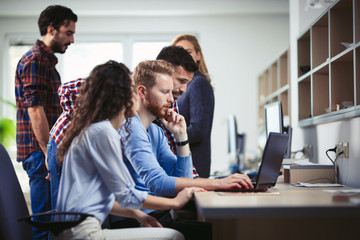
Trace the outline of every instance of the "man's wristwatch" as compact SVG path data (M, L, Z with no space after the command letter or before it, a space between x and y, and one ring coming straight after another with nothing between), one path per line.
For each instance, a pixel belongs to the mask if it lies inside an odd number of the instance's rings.
M175 143L177 147L178 146L183 146L189 143L189 142L188 138L187 140L181 142L177 142Z

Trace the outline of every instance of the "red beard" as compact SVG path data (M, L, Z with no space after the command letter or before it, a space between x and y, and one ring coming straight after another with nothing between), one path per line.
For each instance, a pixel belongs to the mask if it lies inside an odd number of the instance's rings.
M169 108L171 107L171 105L170 103L162 105L155 103L150 99L146 99L147 104L146 105L147 110L151 112L155 117L165 118L167 113L167 110L164 109Z

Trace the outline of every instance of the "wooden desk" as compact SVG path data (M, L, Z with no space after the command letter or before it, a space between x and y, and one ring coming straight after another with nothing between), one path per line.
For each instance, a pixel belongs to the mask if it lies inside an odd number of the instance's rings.
M195 197L200 219L213 223L213 233L214 239L316 239L360 239L360 207L348 202L334 202L332 199L333 194L324 191L318 188L310 188L296 187L283 183L278 183L274 188L270 189L269 193L225 193L211 192L195 193Z

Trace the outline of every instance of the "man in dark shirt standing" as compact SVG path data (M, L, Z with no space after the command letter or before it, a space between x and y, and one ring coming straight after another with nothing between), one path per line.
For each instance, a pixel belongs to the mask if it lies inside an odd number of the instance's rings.
M192 80L194 74L198 69L197 65L193 60L191 56L186 50L181 47L173 46L167 46L162 49L158 55L156 59L166 61L172 64L175 68L175 72L173 77L174 83L174 87L172 93L175 101L172 104L171 108L177 113L179 113L177 102L177 98L182 95L186 91L188 83ZM171 149L174 154L177 155L176 149L175 140L170 132L162 123L158 117L154 122L164 130L165 135L167 138ZM199 177L196 169L193 165L193 178Z
M48 174L46 164L47 144L49 140L49 132L51 127L55 123L61 112L60 102L57 93L58 88L61 84L60 77L55 67L58 61L54 53L64 53L69 45L74 42L75 24L77 21L77 16L67 7L56 5L52 5L43 10L38 20L38 24L41 36L41 40L37 40L33 48L23 55L19 62L16 70L15 83L15 88L17 111L17 160L22 163L29 177L31 204L32 212L35 213L51 210L50 187L49 181L46 178ZM34 228L34 239L48 239L48 233L38 229Z

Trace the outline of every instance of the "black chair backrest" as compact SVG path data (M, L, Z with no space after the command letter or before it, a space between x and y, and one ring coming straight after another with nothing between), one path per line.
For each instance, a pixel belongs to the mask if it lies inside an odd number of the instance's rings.
M21 217L29 215L29 214L25 199L13 166L10 157L7 152L3 145L0 142L0 239L12 239L16 240L25 239L32 239L33 234L32 231L32 227L24 221L18 222L20 221L16 221Z

